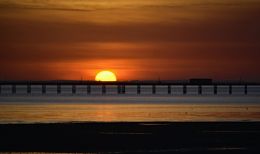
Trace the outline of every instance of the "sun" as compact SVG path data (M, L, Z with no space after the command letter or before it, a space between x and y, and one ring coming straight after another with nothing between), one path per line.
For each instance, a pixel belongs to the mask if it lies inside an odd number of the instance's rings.
M116 76L113 72L109 71L102 71L98 73L97 74L95 78L96 81L117 81L117 77Z

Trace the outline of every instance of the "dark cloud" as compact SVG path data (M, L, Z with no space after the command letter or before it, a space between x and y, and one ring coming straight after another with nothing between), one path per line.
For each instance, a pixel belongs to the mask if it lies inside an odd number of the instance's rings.
M182 41L221 41L225 42L227 41L260 42L260 32L257 27L260 27L260 20L256 20L260 18L260 8L259 11L254 10L242 13L225 18L220 18L200 19L193 21L184 21L180 23L140 23L124 25L101 25L90 23L64 23L60 21L50 22L15 19L1 19L0 24L0 33L1 31L0 42L5 43L11 42L24 43L28 42L31 43L75 42L102 42L106 41L113 42L149 42Z

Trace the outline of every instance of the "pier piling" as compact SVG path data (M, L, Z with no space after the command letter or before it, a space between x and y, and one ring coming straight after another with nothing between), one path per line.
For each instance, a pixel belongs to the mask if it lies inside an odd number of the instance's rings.
M76 85L72 85L72 94L76 94Z
M12 94L16 94L16 85L12 85Z
M29 83L27 86L27 94L31 94L31 85Z
M42 85L42 94L46 94L46 85Z
M171 94L171 85L168 85L168 94Z
M229 85L229 93L231 96L233 92L232 89L232 85Z
M59 83L57 86L57 94L61 94L61 85Z
M89 85L87 85L87 94L91 94L91 86Z
M104 85L102 85L102 94L106 94L106 86Z
M218 89L217 85L214 85L214 94L217 95L218 93Z
M117 89L118 94L121 94L121 85L119 85L118 84Z
M183 94L186 95L187 93L187 86L185 85L183 85Z
M126 90L125 89L125 85L122 85L122 94L125 94Z
M202 95L202 86L200 84L198 87L198 94L201 95Z
M137 85L137 94L141 94L141 85Z
M155 94L156 94L156 85L153 85L152 88L152 93Z

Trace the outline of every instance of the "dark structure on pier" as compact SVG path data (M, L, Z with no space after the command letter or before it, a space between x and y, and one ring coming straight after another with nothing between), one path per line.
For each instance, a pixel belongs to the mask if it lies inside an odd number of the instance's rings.
M209 85L213 83L213 80L211 79L190 79L189 82L191 84L205 85L208 85L209 83Z

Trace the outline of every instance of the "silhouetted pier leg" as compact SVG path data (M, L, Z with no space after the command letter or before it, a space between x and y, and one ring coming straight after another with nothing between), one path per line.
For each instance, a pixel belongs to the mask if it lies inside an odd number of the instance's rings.
M76 94L76 85L72 85L72 94Z
M42 94L46 94L46 85L42 85Z
M91 94L91 85L87 85L87 94Z
M187 93L187 86L185 85L183 85L183 94L186 95Z
M244 88L246 89L244 89L245 91L244 92L246 96L248 93L248 86L246 84Z
M104 85L102 85L102 94L106 94L106 86Z
M61 94L61 85L57 85L57 94Z
M201 95L202 95L202 86L200 84L198 87L198 94Z
M118 84L117 89L118 94L119 94L123 93L121 91L121 85L119 85Z
M0 96L2 93L2 86L0 84Z
M16 94L16 85L12 85L12 94Z
M27 94L31 94L31 85L27 85Z
M153 85L152 88L152 93L155 94L156 94L156 85Z
M229 93L231 96L233 92L232 89L232 85L229 85Z
M168 94L171 94L171 85L168 85Z
M122 94L125 94L125 85L122 85Z
M141 86L139 85L137 85L137 94L141 94Z
M214 93L216 96L218 92L218 88L217 85L214 85Z

